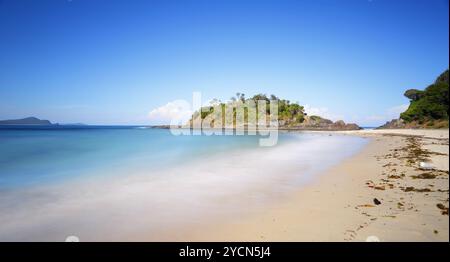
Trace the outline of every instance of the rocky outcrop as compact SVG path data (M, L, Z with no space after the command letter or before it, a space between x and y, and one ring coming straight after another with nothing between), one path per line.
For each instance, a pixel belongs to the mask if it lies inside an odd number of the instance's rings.
M198 128L204 124L210 128L242 129L247 127L266 128L270 126L275 126L272 121L278 121L278 128L286 130L357 130L362 128L355 124L347 124L341 120L335 122L318 116L309 116L305 111L304 107L296 102L292 102L288 100L279 98L274 95L267 96L264 94L258 94L246 100L243 94L237 92L237 96L226 102L220 102L220 100L212 99L216 101L207 106L204 106L192 114L192 118L184 126L191 127L195 126ZM278 111L277 120L272 120L271 111L274 102Z
M394 119L377 128L378 129L435 129L448 128L449 124L448 120L434 120L426 121L420 122L422 121L417 121L407 122L402 119Z
M358 130L363 129L357 125L358 124L350 123L345 123L344 121L340 120L338 121L337 121L331 125L331 128L335 130Z
M377 128L378 129L398 129L405 128L406 126L405 121L401 119L394 119L392 120L387 122L383 125Z
M342 119L335 122L328 119L325 119L318 116L306 116L304 122L295 125L287 126L280 125L280 129L287 130L320 130L329 131L352 130L359 130L362 128L357 125L353 123L346 124Z

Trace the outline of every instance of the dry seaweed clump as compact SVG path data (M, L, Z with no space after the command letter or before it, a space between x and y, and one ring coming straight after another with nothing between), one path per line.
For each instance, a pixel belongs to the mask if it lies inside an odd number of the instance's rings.
M405 177L405 174L401 173L403 174L397 175L390 175L389 174L388 179L401 179Z
M423 149L420 145L419 141L417 137L408 137L406 138L407 144L405 147L401 149L402 151L407 152L407 155L403 158L407 159L408 164L412 164L423 161L428 161L431 154L430 150Z
M447 215L448 217L449 208L444 205L445 204L438 203L437 206L441 211L442 216L443 215Z
M407 188L403 188L401 189L405 192L417 192L421 193L428 192L434 192L431 189L427 188L422 188L418 189L420 188L410 187L405 187Z
M434 179L438 176L437 175L432 173L433 172L426 172L428 173L424 173L417 175L410 176L414 179Z

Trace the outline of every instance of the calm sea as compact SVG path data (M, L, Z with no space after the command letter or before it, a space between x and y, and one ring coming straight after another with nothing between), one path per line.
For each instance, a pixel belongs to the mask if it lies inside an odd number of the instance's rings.
M74 126L28 127L9 126L0 128L0 225L0 241L64 241L68 235L75 235L83 241L170 240L177 228L186 228L211 221L228 220L255 212L263 212L269 206L287 196L328 168L351 156L363 147L367 140L358 137L321 133L280 133L277 145L272 147L259 147L259 136L174 136L166 129L114 126Z
M107 172L126 166L138 166L151 172L152 170L170 167L207 156L223 153L230 150L239 150L257 148L260 136L173 136L168 129L156 129L133 126L0 126L0 188L57 182L80 177L84 175L110 175L118 172ZM279 143L282 144L295 138L291 135L285 134L279 138Z

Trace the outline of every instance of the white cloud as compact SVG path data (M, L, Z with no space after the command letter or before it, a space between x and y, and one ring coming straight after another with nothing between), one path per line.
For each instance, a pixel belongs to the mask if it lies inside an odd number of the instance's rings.
M350 123L357 123L361 126L379 126L393 119L399 118L400 114L408 108L409 104L402 104L387 109L377 114L366 116L359 115L356 111L354 116L350 116L348 115L346 116L339 114L334 113L326 107L313 107L309 105L305 105L305 112L309 115L317 115L329 119L333 121L339 120L343 120Z
M404 105L400 105L389 108L380 114L368 116L363 119L362 120L363 125L376 126L382 125L383 124L388 121L399 118L400 114L403 112L407 109L409 105L407 104L402 104Z
M344 119L344 116L330 112L330 110L326 107L313 107L307 104L307 105L304 106L305 111L309 116L314 115L319 116L324 118L329 119L333 121L340 120Z
M150 111L148 115L150 120L151 120L152 124L183 124L187 122L192 114L193 113L191 109L190 104L183 100L177 100L168 103L164 105Z
M407 110L409 106L408 104L404 104L402 105L396 106L388 109L387 111L388 115L393 116L393 118L398 118L400 114Z

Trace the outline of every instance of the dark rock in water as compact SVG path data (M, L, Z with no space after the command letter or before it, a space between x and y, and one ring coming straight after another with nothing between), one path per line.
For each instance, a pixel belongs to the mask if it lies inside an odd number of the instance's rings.
M9 120L4 120L0 121L0 125L52 125L52 123L48 120L42 120L35 117L26 117L28 118Z
M381 200L380 202L377 198L374 198L373 201L375 205L380 205L381 204Z

